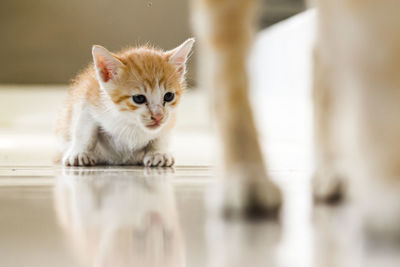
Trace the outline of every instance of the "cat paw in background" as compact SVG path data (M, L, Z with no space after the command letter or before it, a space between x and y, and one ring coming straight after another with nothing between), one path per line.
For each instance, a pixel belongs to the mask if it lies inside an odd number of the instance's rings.
M314 175L312 180L312 184L314 201L318 203L336 203L342 200L345 196L345 186L344 177L338 173L328 169L328 168L321 169L317 170Z
M214 192L211 192L211 196L209 204L210 209L216 209L217 212L221 212L224 217L229 219L242 218L254 219L275 218L279 216L279 212L282 204L282 195L280 189L271 181L267 177L264 171L257 170L253 165L252 167L242 168L232 168L232 171L226 173L226 178L216 187Z

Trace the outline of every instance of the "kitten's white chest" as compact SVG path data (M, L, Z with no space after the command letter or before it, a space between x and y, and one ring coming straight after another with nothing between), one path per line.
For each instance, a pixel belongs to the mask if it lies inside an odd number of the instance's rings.
M156 133L147 132L138 125L136 123L130 122L122 118L103 118L103 119L100 125L98 139L99 145L98 149L101 154L107 154L106 160L110 161L126 163L139 156L140 153L144 153L144 149L151 141L157 137Z
M156 135L145 131L139 126L133 123L128 124L125 122L114 121L107 125L103 125L103 130L109 137L113 139L113 142L117 145L121 146L122 149L137 150L142 148L147 145L150 141L156 137Z

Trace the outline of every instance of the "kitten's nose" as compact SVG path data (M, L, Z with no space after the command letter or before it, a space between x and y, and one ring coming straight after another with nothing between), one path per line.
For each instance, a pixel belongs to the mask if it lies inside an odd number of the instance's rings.
M163 118L163 114L159 113L161 114L153 114L151 117L152 120L156 122L158 122L162 120Z

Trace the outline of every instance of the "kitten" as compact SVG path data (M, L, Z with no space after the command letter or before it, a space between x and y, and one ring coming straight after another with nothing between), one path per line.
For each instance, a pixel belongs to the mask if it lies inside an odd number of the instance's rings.
M214 115L218 123L217 128L222 145L223 155L223 169L225 178L219 196L221 209L226 216L275 216L280 207L282 199L280 189L268 178L263 158L248 96L248 79L246 71L246 59L250 46L253 29L252 24L255 11L256 1L252 0L193 0L192 13L194 30L197 35L200 45L200 82L204 87L209 88L214 109ZM213 208L219 205L212 203Z
M86 166L99 164L128 165L142 164L146 166L171 166L175 163L173 156L167 152L167 144L168 134L174 125L176 108L180 101L185 87L186 62L193 45L195 39L188 39L177 48L166 52L149 47L129 48L119 53L113 54L103 47L96 45L91 48L94 62L76 78L69 91L67 102L58 121L57 133L62 147L62 164L69 166Z

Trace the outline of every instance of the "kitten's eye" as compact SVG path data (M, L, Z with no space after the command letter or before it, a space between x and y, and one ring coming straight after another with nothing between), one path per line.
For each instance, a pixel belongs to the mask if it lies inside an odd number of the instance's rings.
M174 99L175 95L175 94L171 92L167 92L164 96L164 101L166 102L170 102Z
M146 102L147 101L145 96L143 95L134 95L132 98L134 102L138 104L142 104Z

